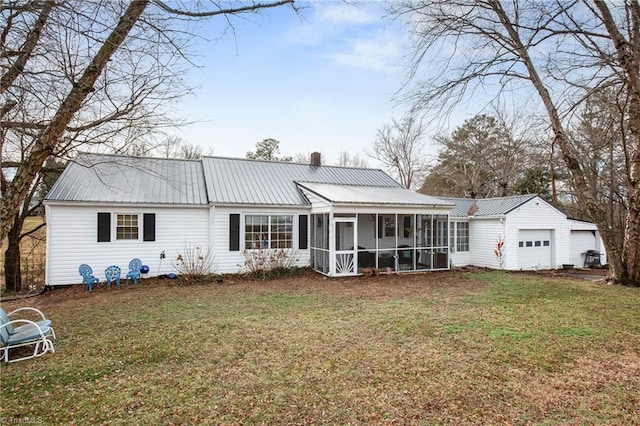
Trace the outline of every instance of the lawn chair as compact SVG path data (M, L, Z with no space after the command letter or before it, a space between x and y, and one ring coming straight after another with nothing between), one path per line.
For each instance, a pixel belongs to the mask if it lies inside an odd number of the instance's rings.
M82 277L82 282L83 290L86 284L89 292L92 292L93 284L99 284L99 279L94 276L92 269L89 265L85 264L79 265L79 273Z
M105 269L105 275L107 283L108 288L111 284L114 280L119 287L120 285L121 273L121 269L120 267L115 265L111 265Z
M41 311L35 308L27 307L15 310L7 314L4 309L0 308L0 360L9 363L33 358L41 356L49 352L55 352L54 346L52 340L56 338L54 330L51 325L51 321L47 319ZM11 360L9 357L10 350L31 345L35 346L32 354ZM18 318L11 321L11 316L24 311L36 312L41 319L34 321L24 318Z
M141 270L142 263L140 259L136 258L135 258L130 261L129 266L129 271L126 275L126 280L132 279L135 285L136 283L137 285L137 280L140 278Z

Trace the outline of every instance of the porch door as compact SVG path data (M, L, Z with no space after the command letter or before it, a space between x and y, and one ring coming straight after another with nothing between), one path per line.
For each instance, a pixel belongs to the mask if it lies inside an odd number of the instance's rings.
M356 259L357 253L357 241L356 222L355 218L334 218L334 252L332 269L335 276L348 276L357 274L357 263Z

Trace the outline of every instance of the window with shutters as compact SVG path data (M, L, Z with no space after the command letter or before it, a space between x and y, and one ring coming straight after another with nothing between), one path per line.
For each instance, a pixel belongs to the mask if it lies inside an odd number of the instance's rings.
M139 240L139 214L116 214L116 240Z
M138 241L151 242L156 241L156 213L125 213L97 212L97 242L124 241Z

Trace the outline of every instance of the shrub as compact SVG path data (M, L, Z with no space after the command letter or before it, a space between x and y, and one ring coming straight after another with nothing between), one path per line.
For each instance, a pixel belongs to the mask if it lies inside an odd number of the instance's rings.
M279 277L293 275L299 269L295 266L300 257L296 250L288 249L258 249L256 250L244 250L243 254L245 258L243 265L238 265L243 267L246 271L247 275L261 278L262 279L271 279Z
M179 253L176 258L174 265L177 274L183 277L186 283L202 281L202 278L208 277L209 275L214 274L217 267L214 254L209 248L205 252L200 246L196 246L192 244L185 244L183 254Z

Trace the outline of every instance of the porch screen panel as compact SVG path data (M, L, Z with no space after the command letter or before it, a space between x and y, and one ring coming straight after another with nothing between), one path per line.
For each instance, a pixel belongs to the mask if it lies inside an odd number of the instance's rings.
M380 215L382 227L381 231L382 233L378 246L381 249L388 248L386 249L391 249L396 247L396 237L397 233L396 222L396 214L383 214Z
M448 247L448 238L449 234L448 227L448 217L444 215L436 215L435 218L434 234L436 247Z
M435 215L433 222L433 230L435 246L434 245L433 260L433 269L445 269L449 267L449 219L447 215Z
M316 214L315 233L315 247L327 250L329 249L329 214Z
M415 247L415 238L414 234L415 232L414 219L415 219L414 215L398 215L398 247L404 246Z
M416 220L416 247L432 247L432 215L417 215Z
M329 273L329 214L311 214L311 235L310 248L311 264L314 270L325 274Z
M357 219L358 227L358 245L360 249L366 249L371 250L376 248L376 214L359 214Z

